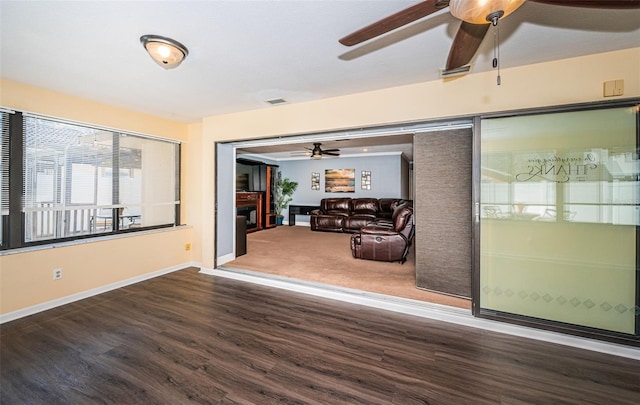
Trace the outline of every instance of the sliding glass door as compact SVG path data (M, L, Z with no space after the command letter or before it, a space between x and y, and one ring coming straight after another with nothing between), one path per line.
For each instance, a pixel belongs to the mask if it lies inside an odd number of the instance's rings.
M638 227L640 223L640 170L638 158L638 106L483 119L481 123L480 158L480 247L479 294L480 312L550 321L570 328L595 329L616 335L638 336Z

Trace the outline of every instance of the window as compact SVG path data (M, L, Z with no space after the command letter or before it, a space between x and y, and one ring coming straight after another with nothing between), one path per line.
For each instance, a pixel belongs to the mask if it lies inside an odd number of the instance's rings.
M11 248L30 244L73 239L156 227L173 226L178 223L179 193L179 144L174 142L35 116L23 116L22 131L7 131L6 138L20 137L10 155L23 157L22 185L8 185L9 177L5 174L9 155L9 146L3 131L2 156L2 219L21 223L21 227L11 227L11 231L21 230L20 246L13 242ZM18 190L17 197L22 197L21 213L9 212L9 204L14 197L7 190ZM14 201L12 207L21 206ZM3 120L3 130L7 126Z

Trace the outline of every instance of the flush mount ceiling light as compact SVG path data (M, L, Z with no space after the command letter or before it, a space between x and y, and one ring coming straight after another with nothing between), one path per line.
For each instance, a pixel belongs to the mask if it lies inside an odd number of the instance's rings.
M177 41L166 37L155 35L144 35L140 37L140 41L154 61L159 65L165 69L173 69L180 65L184 58L188 55L188 51L186 47Z

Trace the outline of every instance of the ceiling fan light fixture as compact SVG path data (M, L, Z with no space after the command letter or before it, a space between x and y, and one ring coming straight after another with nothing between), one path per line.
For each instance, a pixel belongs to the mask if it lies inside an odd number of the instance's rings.
M170 38L156 35L144 35L140 37L140 41L150 56L157 64L165 69L173 69L179 66L184 59L188 54L188 49L180 43Z
M323 150L321 147L322 143L313 143L314 147L313 149L307 148L305 148L312 152L310 154L311 159L322 159L325 155L332 156L339 156L339 149L329 149Z
M498 18L504 18L520 7L526 0L451 0L449 4L450 12L455 17L466 22L474 24L485 24L489 22L495 23Z
M311 153L311 158L314 159L321 159L322 157L322 152L319 144L314 144L314 147Z

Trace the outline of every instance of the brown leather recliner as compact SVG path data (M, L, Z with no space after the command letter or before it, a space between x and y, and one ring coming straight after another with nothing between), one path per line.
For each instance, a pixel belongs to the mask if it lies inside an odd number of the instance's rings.
M372 222L377 218L378 210L378 198L358 198L352 200L351 212L348 217L344 218L342 226L343 228L343 232L355 232Z
M343 224L344 219L350 215L352 202L351 198L326 198L321 201L320 209L311 212L310 223L312 231L323 231L342 232Z
M353 257L363 259L392 262L397 261L404 263L410 247L414 233L414 228L413 207L408 204L404 204L397 207L394 211L391 223L386 223L370 224L364 227L358 232L351 236L351 248Z

